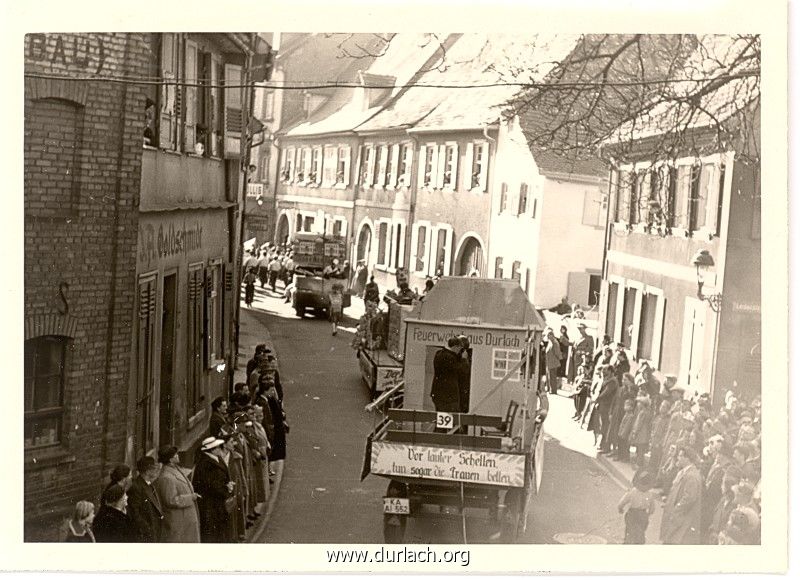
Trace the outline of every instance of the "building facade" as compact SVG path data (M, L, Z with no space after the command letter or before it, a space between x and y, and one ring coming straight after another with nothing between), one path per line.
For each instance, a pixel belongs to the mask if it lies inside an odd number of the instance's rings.
M71 79L90 75L135 77L147 75L148 46L138 34L30 34L25 36L25 172L24 349L25 353L24 486L25 539L38 538L35 523L71 508L78 499L96 499L109 466L126 458L128 388L131 381L132 328L136 319L136 266L143 121L147 98L135 85Z
M79 499L96 500L113 465L131 464L168 442L187 452L206 431L210 400L226 392L232 372L238 265L241 259L242 141L248 103L243 89L254 54L270 49L265 43L253 45L251 34L31 34L25 38L25 245L25 495L26 539L41 539L42 524L69 511ZM109 82L109 77L122 77L130 82ZM146 82L153 78L165 79L160 85Z
M611 175L611 202L600 317L601 330L625 346L633 359L650 361L663 374L674 374L689 393L710 393L714 404L721 404L728 390L747 400L761 393L760 189L758 164L753 162L746 142L739 139L726 148L706 148L701 155L686 150L669 159L653 158L644 154L625 163L617 163ZM694 264L700 251L708 253L713 263L703 271ZM711 130L697 129L696 142L711 142ZM647 151L647 141L642 140L642 150Z

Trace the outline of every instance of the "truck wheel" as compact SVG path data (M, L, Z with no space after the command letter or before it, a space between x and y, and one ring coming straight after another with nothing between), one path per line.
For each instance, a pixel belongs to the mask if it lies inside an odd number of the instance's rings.
M297 317L302 318L304 317L305 310L301 307L295 307L295 311Z
M515 488L507 491L504 502L505 506L500 524L501 526L501 533L500 538L502 543L509 544L516 542L521 531L522 509L522 502L523 498L521 489Z

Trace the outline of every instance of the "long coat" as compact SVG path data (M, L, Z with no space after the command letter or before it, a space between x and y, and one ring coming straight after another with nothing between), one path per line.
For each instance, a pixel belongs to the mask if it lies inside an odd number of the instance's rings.
M194 496L194 489L192 484L178 466L165 465L155 483L156 488L165 516L165 530L164 541L174 543L200 543L200 528L197 501Z
M196 492L201 496L198 502L200 521L201 542L206 543L222 543L231 541L229 515L225 507L225 500L232 495L228 490L227 485L231 480L227 466L222 461L218 461L206 453L200 453L194 472L193 483Z
M128 514L106 505L100 507L91 527L98 543L108 542L125 543L132 543L140 541L139 534L131 518Z
M434 375L431 390L431 396L438 411L460 412L460 397L459 374L462 359L455 353L443 347L434 355Z
M286 457L286 437L285 414L280 400L274 396L267 396L267 404L272 418L273 436L271 443L272 447L269 456L270 461L284 460Z
M141 542L153 542L157 543L163 541L164 529L164 515L161 503L153 486L150 485L139 475L134 479L128 492L128 511L138 530Z
M677 473L664 506L660 534L661 539L664 544L700 544L700 534L701 507L703 484L702 477L698 469L694 464L690 464Z

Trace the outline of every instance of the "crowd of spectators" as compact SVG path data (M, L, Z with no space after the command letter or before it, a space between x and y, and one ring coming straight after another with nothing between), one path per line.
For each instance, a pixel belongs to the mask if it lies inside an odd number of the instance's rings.
M684 544L760 544L761 416L760 397L744 402L728 391L718 408L713 408L708 394L688 394L675 376L667 375L659 382L647 361L641 361L634 375L622 345L614 347L606 336L601 347L590 357L582 354L573 383L574 419L584 428L593 431L598 452L621 462L630 462L635 469L634 489L660 492L664 507L660 532L662 542ZM635 526L641 513L632 512L631 520ZM620 508L627 510L633 493ZM633 533L630 537L644 537ZM646 509L642 504L635 509Z
M64 541L105 542L126 542L231 543L245 541L247 531L265 512L275 465L286 458L286 435L289 429L282 403L283 393L275 355L265 344L259 344L247 366L247 382L237 383L229 398L219 397L212 402L208 433L199 446L191 469L182 466L178 449L173 446L162 446L156 457L144 456L137 461L135 475L127 465L117 466L111 473L100 498L98 510L93 502L79 500L72 516L64 524L61 531Z

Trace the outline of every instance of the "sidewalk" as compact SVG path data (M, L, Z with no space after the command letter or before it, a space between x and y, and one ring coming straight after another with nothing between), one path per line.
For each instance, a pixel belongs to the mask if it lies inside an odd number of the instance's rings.
M239 350L237 363L234 372L234 382L246 382L246 363L253 355L256 344L265 343L269 349L275 350L268 328L256 320L251 311L242 302L240 317L239 342ZM257 543L264 534L272 513L276 504L282 481L284 468L284 461L279 461L270 465L275 468L276 475L272 478L274 482L270 487L269 496L266 503L266 511L247 532L247 543ZM258 304L258 297L254 303Z

